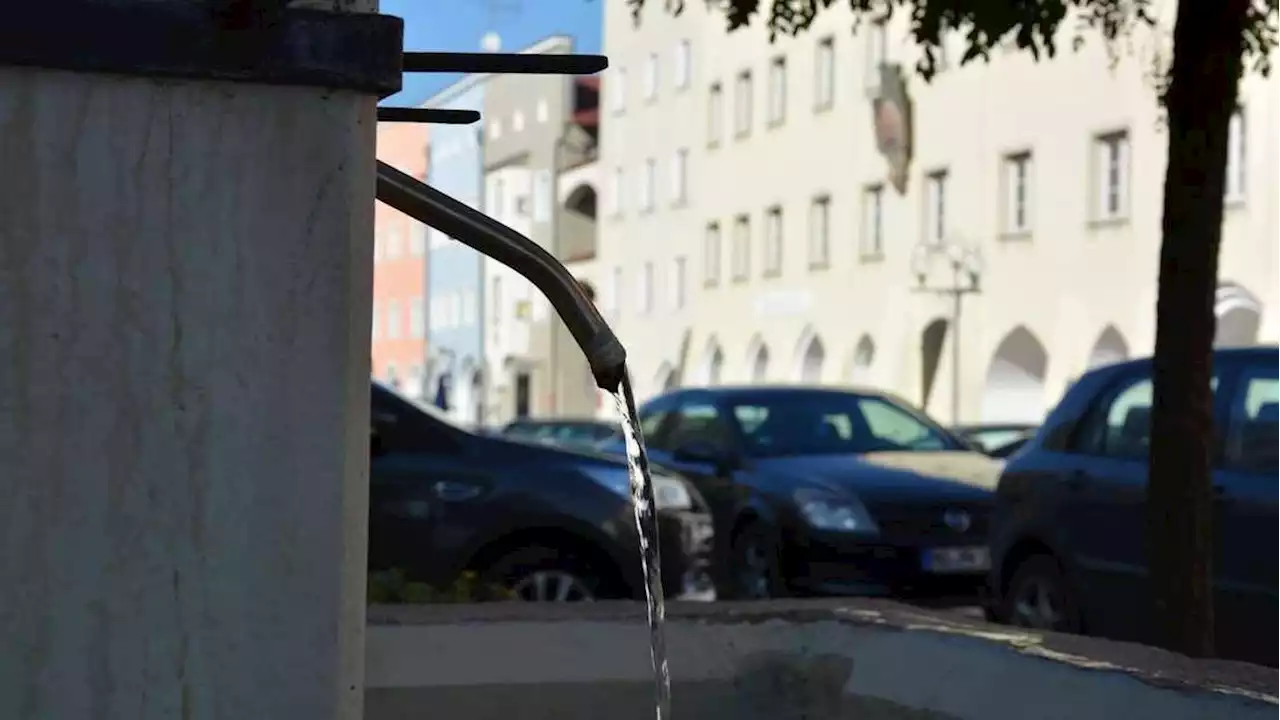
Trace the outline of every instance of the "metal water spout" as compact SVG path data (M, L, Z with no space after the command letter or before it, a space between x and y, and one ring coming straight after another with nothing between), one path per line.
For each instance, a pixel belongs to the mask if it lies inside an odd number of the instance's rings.
M563 320L586 357L597 385L608 392L616 392L625 371L625 350L580 284L562 264L535 242L509 227L379 160L377 171L377 199L475 249L482 254L515 270L545 294L557 313Z
M615 394L625 375L626 351L576 279L553 256L535 242L511 228L380 160L377 167L377 199L518 272L546 296L586 356L597 387ZM607 58L596 55L504 53L444 53L406 52L403 61L404 72L489 73L574 75L593 74L607 68ZM420 108L379 108L379 120L455 124L469 124L481 119L478 111Z

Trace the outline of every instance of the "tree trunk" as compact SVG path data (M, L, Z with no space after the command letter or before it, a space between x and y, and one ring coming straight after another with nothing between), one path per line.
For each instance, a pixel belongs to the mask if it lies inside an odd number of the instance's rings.
M1147 509L1147 540L1156 645L1192 656L1210 656L1213 652L1212 561L1214 542L1210 456L1213 445L1211 374L1215 323L1214 302L1222 221L1229 120L1236 104L1238 81L1242 71L1243 29L1249 0L1181 0L1174 35L1174 57L1166 99L1169 145L1164 197L1154 364L1154 385Z

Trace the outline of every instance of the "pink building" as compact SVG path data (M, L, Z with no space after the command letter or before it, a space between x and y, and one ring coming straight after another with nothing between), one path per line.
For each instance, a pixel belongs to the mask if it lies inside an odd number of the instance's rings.
M377 378L414 397L422 397L427 353L426 281L427 257L426 226L379 202L375 210L375 234L372 331L371 346L372 374ZM377 158L419 179L427 178L428 133L426 125L406 123L380 123L377 132Z

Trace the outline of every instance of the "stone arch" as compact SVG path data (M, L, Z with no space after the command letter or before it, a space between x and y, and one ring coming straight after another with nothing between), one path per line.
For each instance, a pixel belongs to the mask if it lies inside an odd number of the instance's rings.
M764 342L761 336L757 334L748 345L748 349L745 357L747 369L748 380L753 384L759 384L767 382L770 358L769 348Z
M855 346L851 360L849 379L851 384L857 386L873 386L873 369L876 351L876 345L869 335L864 334Z
M993 423L1001 422L1039 424L1043 419L1045 408L1045 380L1048 363L1048 355L1043 345L1030 330L1020 325L1008 333L997 346L986 375L982 399L982 421Z
M1262 309L1262 303L1257 297L1243 286L1233 282L1224 282L1219 284L1215 294L1214 308L1216 319L1216 327L1214 341L1214 347L1244 347L1257 345Z
M807 326L802 332L797 346L796 365L796 375L801 383L817 384L821 382L826 358L826 350L821 338L811 326Z
M702 383L707 386L719 385L723 381L724 352L717 338L713 337L708 342L701 362L699 375Z
M1089 356L1087 365L1090 369L1127 360L1129 356L1129 350L1128 345L1123 336L1113 325L1108 325L1102 332L1094 344Z

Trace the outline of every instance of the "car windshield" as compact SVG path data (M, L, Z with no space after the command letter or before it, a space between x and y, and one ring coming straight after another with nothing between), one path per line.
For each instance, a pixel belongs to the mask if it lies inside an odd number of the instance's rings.
M731 405L734 418L740 429L748 455L755 457L775 457L805 455L862 453L886 451L933 451L959 449L957 441L925 417L884 397L846 393L824 392L820 393L763 394L734 401Z

